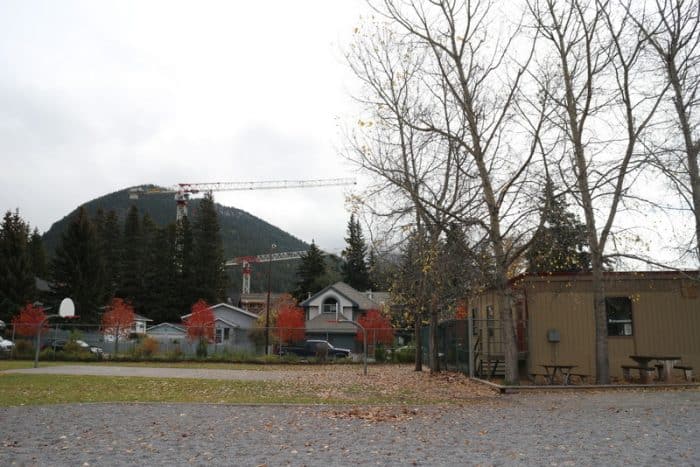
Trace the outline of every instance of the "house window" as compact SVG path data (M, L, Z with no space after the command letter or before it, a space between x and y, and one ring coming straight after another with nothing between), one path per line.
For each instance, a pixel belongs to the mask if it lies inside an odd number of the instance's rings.
M630 297L608 297L605 299L607 322L608 336L630 336L633 334L632 321L632 305Z
M334 298L326 298L323 303L322 308L323 313L335 313L338 309L338 301Z
M228 327L223 329L223 340L229 340L230 336L230 327L229 329Z
M219 344L220 343L222 342L222 330L221 328L217 328L215 331L215 343Z

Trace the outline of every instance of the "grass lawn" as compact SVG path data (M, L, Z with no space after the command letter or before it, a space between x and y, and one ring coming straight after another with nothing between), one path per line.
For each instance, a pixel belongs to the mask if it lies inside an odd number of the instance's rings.
M0 406L34 405L62 403L138 402L223 403L229 404L268 403L372 405L393 404L463 404L496 397L492 391L458 374L443 374L431 377L427 372L416 373L410 365L374 365L369 368L368 376L362 376L362 365L249 365L185 363L168 365L148 362L130 365L153 367L170 367L260 370L281 372L282 379L278 381L244 381L165 378L23 374L0 374ZM34 362L20 361L0 361L0 369L31 368ZM41 366L73 365L78 363L66 362L40 362Z

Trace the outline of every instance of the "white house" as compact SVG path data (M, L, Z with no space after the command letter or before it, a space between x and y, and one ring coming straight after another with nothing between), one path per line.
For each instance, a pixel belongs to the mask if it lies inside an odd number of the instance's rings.
M153 322L153 320L138 314L134 314L134 321L131 333L140 334L146 334L147 328L147 322Z

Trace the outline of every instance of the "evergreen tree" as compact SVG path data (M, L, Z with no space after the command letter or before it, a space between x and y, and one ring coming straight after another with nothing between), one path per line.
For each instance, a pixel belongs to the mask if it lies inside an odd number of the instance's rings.
M44 248L42 238L37 228L35 228L29 240L28 246L29 252L29 257L32 271L35 276L44 279L48 278L48 269L46 252Z
M76 217L72 220L67 229L62 235L60 243L56 250L55 255L50 265L50 272L52 280L52 291L57 301L69 296L76 304L76 313L84 323L98 323L98 307L104 305L106 297L102 273L103 272L96 233L85 209L81 206Z
M23 306L28 302L32 301L36 295L34 273L33 274L29 246L29 225L22 220L17 209L14 213L7 211L0 226L0 319L7 322Z
M528 272L535 273L567 272L586 271L590 269L591 261L587 246L586 226L579 220L575 214L568 211L568 204L563 196L555 196L553 184L549 179L545 185L542 197L542 206L540 210L541 226L535 234L532 242L526 254Z
M198 299L194 280L195 276L194 265L194 243L192 229L188 217L185 216L176 223L175 250L175 264L177 279L177 301L179 310L188 310Z
M198 299L202 299L209 303L217 303L224 300L227 277L225 273L225 263L223 247L216 209L212 196L209 192L200 202L193 228L195 257L194 265L195 277L195 287Z
M178 321L184 308L178 305L178 276L175 262L176 254L175 242L176 234L175 224L171 224L162 228L157 229L154 235L152 236L145 254L146 262L144 269L144 287L147 292L143 298L144 309L147 316L157 322Z
M103 261L106 294L108 299L115 297L120 283L120 273L122 257L121 253L122 249L121 240L121 227L115 210L110 210L104 218L103 223L96 225L98 232L98 240Z
M298 280L297 287L292 295L299 301L305 300L309 295L317 292L327 285L323 279L326 274L325 262L321 251L316 245L312 239L312 243L306 254L302 256L300 265L297 271Z
M345 261L343 265L343 280L349 285L357 290L364 291L370 288L370 281L365 258L367 253L367 247L365 243L360 224L352 213L348 225L348 237L346 238L347 248L341 253Z
M142 282L142 263L143 245L138 210L135 205L132 205L127 214L124 225L124 233L122 238L122 242L120 268L120 284L116 295L130 303L139 313L141 310L141 293L143 289Z

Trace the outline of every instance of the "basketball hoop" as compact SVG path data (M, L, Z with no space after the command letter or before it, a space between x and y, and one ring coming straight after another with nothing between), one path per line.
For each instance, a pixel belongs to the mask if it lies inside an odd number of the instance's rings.
M58 313L59 317L64 318L75 318L75 307L73 301L69 298L64 298L61 303L59 309Z

